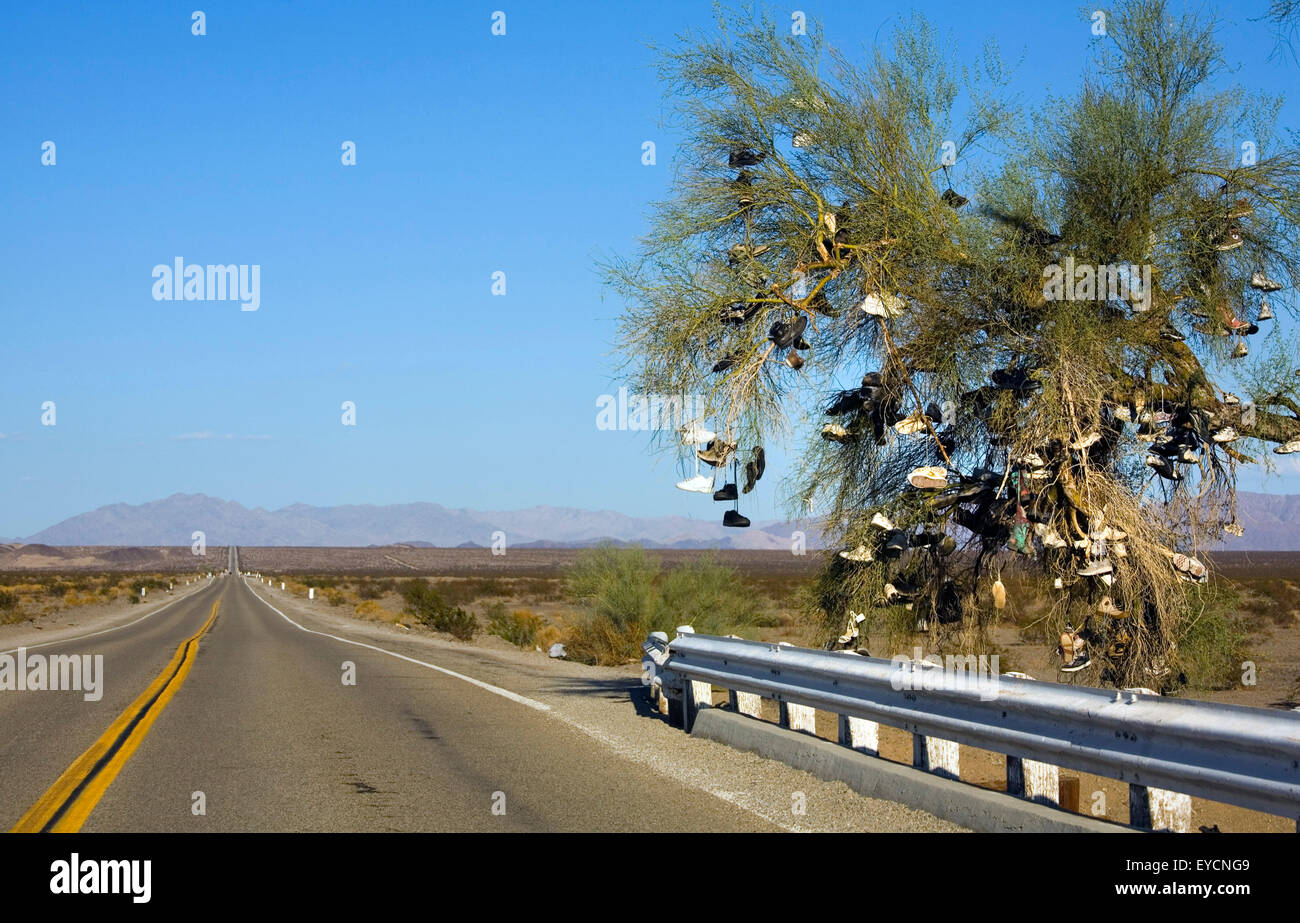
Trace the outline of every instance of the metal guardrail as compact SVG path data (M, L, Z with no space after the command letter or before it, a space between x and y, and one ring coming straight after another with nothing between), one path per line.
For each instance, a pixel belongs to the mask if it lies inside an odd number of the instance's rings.
M911 732L1147 786L1192 795L1291 818L1300 818L1300 714L1071 686L997 675L995 683L944 683L945 688L924 688L930 665L695 634L681 634L665 646L653 639L644 646L659 683L671 691L694 681L885 724Z

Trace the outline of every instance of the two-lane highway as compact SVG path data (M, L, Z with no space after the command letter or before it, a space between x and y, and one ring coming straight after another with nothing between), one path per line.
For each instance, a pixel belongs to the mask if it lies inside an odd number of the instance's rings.
M111 632L49 645L40 652L104 654L105 685L102 701L91 703L75 692L0 692L0 766L0 822L10 829L21 821L89 831L381 831L772 830L755 815L626 760L522 698L461 676L319 634L277 613L246 586L232 557L232 573L154 615Z

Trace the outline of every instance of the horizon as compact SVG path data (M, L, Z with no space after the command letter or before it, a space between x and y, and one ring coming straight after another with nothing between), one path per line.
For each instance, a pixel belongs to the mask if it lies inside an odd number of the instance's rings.
M28 535L85 511L181 492L240 497L254 509L429 502L460 508L507 510L535 505L711 519L721 512L672 487L692 466L652 450L647 432L600 427L601 398L618 390L613 342L622 305L599 284L596 261L632 251L646 227L649 202L665 198L673 183L676 129L663 121L663 98L645 42L666 42L685 27L711 27L709 5L678 0L648 9L612 9L581 15L523 8L510 13L507 36L493 37L487 10L448 10L431 19L405 4L304 11L232 2L209 16L206 36L190 35L187 10L165 17L143 8L37 6L11 11L0 58L12 142L1 154L0 202L13 217L2 239L9 269L5 303L11 334L0 346L2 501L0 535ZM1017 65L1014 88L1029 106L1078 85L1090 35L1073 14L1043 18L1028 0L986 9L950 1L926 6L963 61L992 36ZM1289 86L1291 70L1258 50L1272 39L1257 3L1218 4L1225 53L1245 86ZM808 12L842 50L866 49L914 4L894 1L867 10L850 3L821 4ZM229 268L256 298L172 301L160 272L175 262ZM779 481L803 446L789 440L768 445L770 474L742 506L755 522L786 518L788 498ZM1300 463L1291 457L1273 474L1243 471L1241 489L1300 493ZM45 141L57 142L55 165L40 163ZM657 144L654 165L641 163L646 140ZM206 111L239 113L234 119L193 118ZM151 55L122 56L121 47L149 47ZM1289 100L1278 119L1294 121L1296 101ZM1276 335L1292 336L1292 322L1280 318Z

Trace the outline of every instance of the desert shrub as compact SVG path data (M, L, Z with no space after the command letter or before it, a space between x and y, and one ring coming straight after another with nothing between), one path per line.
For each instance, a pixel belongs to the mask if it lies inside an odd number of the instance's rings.
M18 598L15 593L7 591L0 591L0 612L5 611L11 611L16 609L18 605Z
M358 615L375 618L381 618L388 612L379 603L373 600L365 600L356 606L355 610Z
M510 643L522 648L530 648L536 645L539 632L543 624L542 619L532 611L519 609L508 612L504 604L498 603L488 609L488 632L502 638Z
M565 581L566 595L582 609L567 630L565 645L569 658L592 663L614 664L640 657L640 645L650 631L671 632L677 625L689 624L703 634L728 634L753 624L757 610L766 616L767 609L738 572L706 557L663 571L658 561L640 547L601 546L582 554Z
M471 640L478 627L475 617L461 608L451 606L425 578L414 578L404 582L400 589L407 611L416 620L438 631L446 631L461 640Z
M1242 676L1242 662L1249 658L1245 646L1248 634L1239 613L1243 599L1241 592L1226 581L1218 579L1190 594L1191 610L1178 641L1176 665L1189 688L1207 690L1226 689L1240 684Z
M363 600L376 600L381 598L385 595L385 591L379 584L366 579L361 582L359 586L358 593L359 598Z

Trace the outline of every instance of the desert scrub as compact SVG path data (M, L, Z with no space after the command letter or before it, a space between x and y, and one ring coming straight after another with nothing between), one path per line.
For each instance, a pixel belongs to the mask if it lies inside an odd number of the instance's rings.
M489 608L487 631L520 648L530 648L536 645L538 636L543 624L542 619L530 610L518 609L509 612L503 603L498 603Z
M690 624L698 633L723 635L750 628L756 619L767 615L767 606L738 573L707 556L667 570L643 548L606 545L584 552L576 561L565 583L566 596L579 607L579 613L569 622L564 641L569 658L589 663L616 664L639 658L641 645L650 631L671 632L677 625Z
M405 603L405 611L421 623L435 630L449 633L460 640L468 641L472 639L478 628L477 618L463 609L449 605L436 589L424 578L414 578L404 582L399 589Z
M1235 687L1242 682L1242 663L1249 658L1245 646L1248 634L1240 614L1244 597L1241 591L1225 580L1217 580L1188 595L1191 606L1183 631L1178 640L1176 667L1187 688L1203 690L1219 690Z

